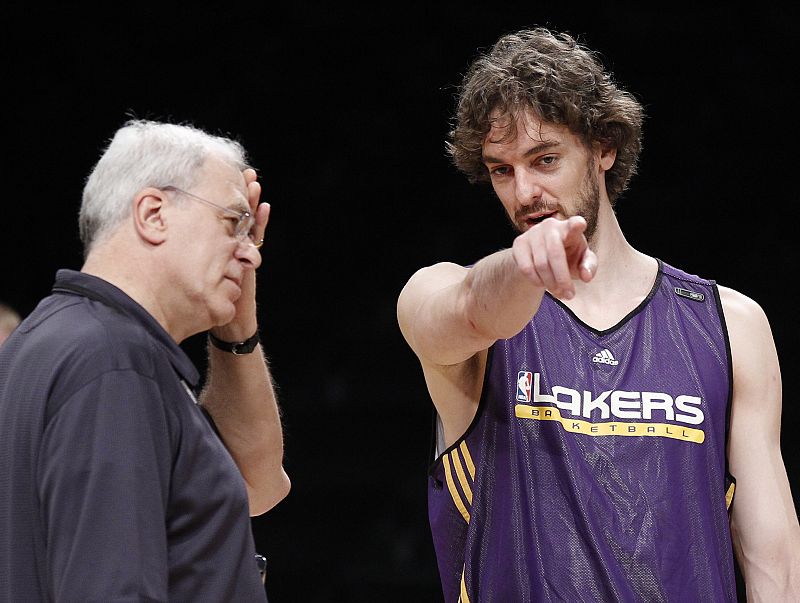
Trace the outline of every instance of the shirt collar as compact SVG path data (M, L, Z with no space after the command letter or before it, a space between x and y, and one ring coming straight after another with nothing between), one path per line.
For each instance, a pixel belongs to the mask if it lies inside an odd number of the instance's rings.
M196 368L186 354L175 341L149 312L118 287L98 277L73 270L61 269L56 272L55 282L52 289L53 293L64 293L83 296L92 299L109 307L137 322L157 341L167 354L173 367L186 382L195 388L199 380L199 375Z

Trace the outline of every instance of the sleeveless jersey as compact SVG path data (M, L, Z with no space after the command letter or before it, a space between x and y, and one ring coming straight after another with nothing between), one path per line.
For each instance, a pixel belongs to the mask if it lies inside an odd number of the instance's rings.
M726 447L732 378L730 347L716 283L691 276L659 261L658 275L648 298L614 327L600 332L583 323L561 302L546 294L532 321L513 338L496 342L490 349L479 409L467 432L433 462L429 478L429 516L445 602L518 603L541 601L715 601L737 601L728 512L733 496L733 481L727 472Z

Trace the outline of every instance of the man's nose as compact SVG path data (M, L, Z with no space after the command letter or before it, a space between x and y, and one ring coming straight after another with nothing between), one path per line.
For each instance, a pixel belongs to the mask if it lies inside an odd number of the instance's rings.
M262 260L260 250L252 242L249 237L245 237L239 241L234 252L234 257L248 267L255 269L259 267Z
M515 174L515 194L518 202L522 205L530 205L542 197L542 188L537 178L527 170L518 170Z

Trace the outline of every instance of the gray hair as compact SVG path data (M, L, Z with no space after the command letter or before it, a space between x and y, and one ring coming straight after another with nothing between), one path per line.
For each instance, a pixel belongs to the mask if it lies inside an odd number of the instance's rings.
M212 156L227 162L241 170L247 168L245 151L238 141L210 134L191 125L164 123L146 120L129 120L117 131L86 180L79 216L79 228L85 257L97 241L110 233L131 214L131 200L145 187L163 188L169 185L187 189L194 185L205 161Z

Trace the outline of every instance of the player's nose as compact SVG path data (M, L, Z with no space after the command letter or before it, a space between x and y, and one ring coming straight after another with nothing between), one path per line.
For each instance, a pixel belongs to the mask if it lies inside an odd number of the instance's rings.
M518 170L515 174L515 194L518 202L523 205L529 205L542 196L542 188L538 178L525 170Z

